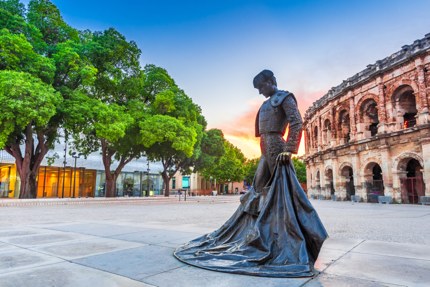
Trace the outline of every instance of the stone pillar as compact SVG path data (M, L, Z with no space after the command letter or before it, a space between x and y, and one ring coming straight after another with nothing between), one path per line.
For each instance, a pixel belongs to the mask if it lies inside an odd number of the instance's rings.
M331 147L336 146L337 135L336 128L337 126L335 120L335 110L332 104L330 106L330 112L331 130L330 145Z
M395 130L399 130L403 129L404 120L403 116L403 112L405 112L401 109L399 99L397 98L395 102L395 107L396 123Z
M350 141L354 141L355 140L355 136L357 131L355 115L355 107L354 98L351 90L350 92L349 90L348 95L350 103L350 109L349 113L350 121Z
M426 89L425 68L422 62L422 58L415 59L415 63L418 75L418 96L417 103L419 99L419 101L421 108L421 110L418 115L418 124L420 125L430 123L429 110L429 105L427 97Z
M381 77L378 77L377 81L378 85L378 96L379 101L378 108L378 118L379 122L378 127L378 133L385 133L387 132L387 128L386 126L387 122L387 118L385 92L385 87Z
M421 141L422 147L422 156L424 164L423 169L423 178L425 186L425 196L430 196L430 138L426 138Z
M378 150L381 156L381 163L382 177L384 185L384 195L386 196L390 196L394 198L393 193L393 176L391 167L392 163L390 151L388 145L384 144L378 148Z
M407 171L403 171L395 170L396 167L393 167L392 173L393 175L393 200L399 203L403 203L402 196L402 192L401 179L406 178Z
M321 121L321 117L319 113L318 114L317 122L318 130L318 151L321 151L322 149L323 144L322 139L322 133L323 131Z

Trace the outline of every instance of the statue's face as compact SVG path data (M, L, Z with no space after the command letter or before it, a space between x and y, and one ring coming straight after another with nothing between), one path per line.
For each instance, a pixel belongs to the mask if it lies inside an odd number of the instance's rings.
M276 91L276 86L269 80L263 81L265 80L261 80L257 83L256 88L258 89L259 93L260 94L261 94L267 98L273 95Z

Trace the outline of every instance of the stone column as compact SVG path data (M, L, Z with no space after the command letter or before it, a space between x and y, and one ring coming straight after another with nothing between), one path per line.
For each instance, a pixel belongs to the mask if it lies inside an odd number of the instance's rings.
M418 115L418 123L419 125L426 124L430 122L429 111L429 104L428 102L426 90L427 90L426 84L425 73L425 68L422 62L423 62L421 58L419 58L415 60L415 63L418 75L418 96L417 103L419 99L419 101L421 108L421 110Z
M402 192L401 179L406 178L407 171L394 170L395 166L392 171L393 177L393 197L394 201L401 203L403 203L402 194Z
M384 143L378 149L379 152L381 156L381 163L382 177L384 185L384 195L386 196L390 196L394 198L393 193L393 176L391 167L392 163L390 151L388 145Z
M336 146L337 134L337 129L336 131L337 126L335 122L335 110L333 106L333 104L331 104L330 107L330 112L331 130L330 145L331 147Z
M350 109L349 113L350 119L350 141L354 141L357 130L355 116L355 106L354 99L352 91L350 91L348 92L348 96L350 103Z
M321 117L319 112L318 115L317 121L318 133L318 141L317 148L318 146L318 151L321 151L322 149L322 144L323 146L322 139L322 133L323 131L321 123Z
M385 92L385 87L381 77L377 77L379 102L378 107L378 118L379 122L378 127L378 133L385 133L387 132L387 128L386 123L387 125L387 120Z
M423 178L425 185L425 196L430 196L430 138L426 138L421 141L422 147L422 157L424 162L423 171Z

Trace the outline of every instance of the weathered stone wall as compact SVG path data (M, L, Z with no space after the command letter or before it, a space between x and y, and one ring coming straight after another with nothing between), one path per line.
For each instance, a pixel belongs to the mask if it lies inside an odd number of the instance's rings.
M414 203L416 198L421 195L430 196L430 119L429 115L430 93L430 33L425 38L415 41L412 45L402 47L402 50L372 65L331 90L309 108L305 115L305 140L308 194L321 195L328 198L333 194L339 199L347 199L354 194L366 200L373 192L391 196L398 202L409 202ZM378 190L377 186L384 184Z

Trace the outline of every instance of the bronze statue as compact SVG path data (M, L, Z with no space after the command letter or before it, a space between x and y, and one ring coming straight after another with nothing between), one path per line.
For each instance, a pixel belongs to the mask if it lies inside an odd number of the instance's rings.
M272 72L268 70L264 70L254 78L254 87L268 99L261 106L256 119L256 135L260 140L262 154L251 189L241 197L241 203L236 211L226 223L216 231L198 238L178 248L174 253L177 258L185 263L210 270L267 277L307 277L315 275L314 264L327 234L316 212L313 208L298 181L290 159L292 153L297 153L302 131L302 120L297 107L297 102L293 94L285 91L278 90L276 80ZM287 126L289 130L287 141L283 139Z

